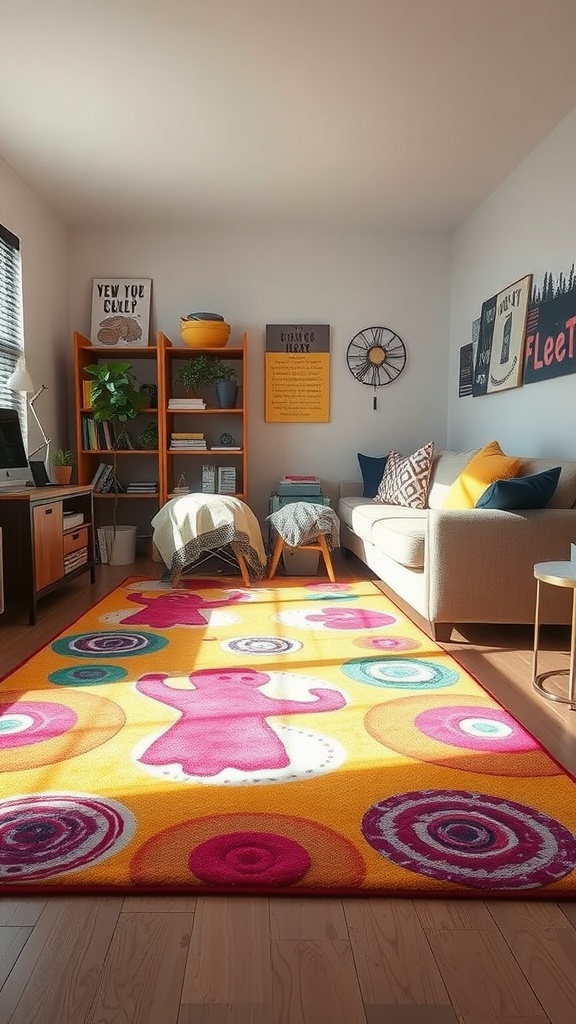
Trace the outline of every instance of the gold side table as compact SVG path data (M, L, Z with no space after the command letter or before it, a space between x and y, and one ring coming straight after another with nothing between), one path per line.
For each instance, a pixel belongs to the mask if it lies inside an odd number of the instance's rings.
M540 694L550 700L570 705L571 710L576 710L576 694L575 690L576 676L576 562L571 561L540 562L534 565L534 575L537 580L534 637L533 672L533 686ZM572 588L572 611L570 657L569 669L559 669L538 674L537 670L539 647L540 615L540 591L541 583L568 588ZM568 675L568 688L567 695L561 695L550 692L543 686L547 678L561 675Z

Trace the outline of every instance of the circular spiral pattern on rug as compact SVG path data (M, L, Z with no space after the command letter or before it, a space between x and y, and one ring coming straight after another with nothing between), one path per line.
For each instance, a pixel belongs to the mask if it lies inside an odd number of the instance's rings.
M492 704L479 693L475 695L461 694L439 696L423 695L405 697L373 707L367 712L364 721L367 732L383 746L414 759L444 766L451 769L490 775L514 777L537 777L563 775L563 770L540 746L536 740L506 711Z
M62 686L81 687L114 683L126 678L128 674L127 670L119 666L96 664L98 665L79 665L68 668L60 669L48 675L48 680L54 684Z
M296 652L304 647L301 641L275 636L252 636L231 638L221 644L222 649L239 655L274 656Z
M355 646L381 652L393 652L415 650L422 647L422 643L409 637L395 636L377 636L373 637L360 637L356 638L352 641Z
M0 878L3 883L18 882L32 882L59 874L89 867L115 853L129 842L135 832L135 822L132 814L126 807L112 800L77 794L53 794L21 797L0 801Z
M372 806L362 820L362 834L375 851L392 862L408 870L440 881L453 883L468 888L510 892L543 887L565 877L576 868L576 837L557 820L531 807L509 800L468 791L428 790L395 795Z
M427 690L443 688L454 685L460 678L459 672L449 667L425 660L391 656L384 658L357 658L343 663L341 670L347 677L359 682L381 687L414 690Z
M56 640L52 643L51 647L54 652L71 657L87 658L102 657L110 658L155 653L168 645L168 641L165 637L151 633L135 631L116 630L114 631L96 631L71 635Z
M226 889L255 890L274 884L280 888L299 882L310 889L331 887L357 889L365 878L365 863L359 852L349 840L325 826L312 821L294 816L260 813L239 813L208 816L180 823L154 835L137 850L131 862L132 884L202 887L207 884Z
M114 702L106 698L86 693L67 692L64 705L61 694L44 690L35 701L22 700L20 691L3 691L0 697L0 772L27 770L69 759L100 746L115 735L125 725L126 717L124 711Z
M237 885L243 883L265 885L291 885L301 880L310 868L311 864L310 856L301 844L288 837L262 831L233 832L211 838L197 846L190 855L189 863L191 872L207 884Z

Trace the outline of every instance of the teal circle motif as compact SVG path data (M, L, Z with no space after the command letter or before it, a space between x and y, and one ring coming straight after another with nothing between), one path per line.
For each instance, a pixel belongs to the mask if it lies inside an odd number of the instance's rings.
M118 666L106 665L81 665L55 671L48 676L49 681L57 685L78 687L112 683L122 680L128 676L127 670Z
M418 658L386 657L384 658L366 658L354 659L343 664L342 671L349 678L355 681L378 687L420 691L443 688L453 685L460 679L458 671Z
M103 630L71 635L58 639L52 643L51 648L54 652L70 657L87 658L122 658L144 654L155 653L168 645L168 639L162 636L146 632L127 630Z

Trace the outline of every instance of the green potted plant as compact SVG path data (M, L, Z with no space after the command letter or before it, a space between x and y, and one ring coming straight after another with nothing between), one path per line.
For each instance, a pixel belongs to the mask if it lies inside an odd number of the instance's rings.
M236 404L238 392L238 387L236 371L234 367L217 357L213 357L213 376L218 402L220 408L234 408Z
M73 456L71 451L62 449L57 449L52 452L50 460L52 468L53 475L57 484L69 484L71 480L73 463Z
M115 553L116 540L118 531L117 516L118 492L117 469L117 451L127 447L126 421L136 418L147 403L147 397L137 389L137 382L129 362L115 360L108 362L104 361L85 366L85 372L92 378L91 399L91 411L95 421L111 423L113 433L113 482L114 498L112 514L112 529L105 534L109 562L117 564L124 562L124 557ZM136 527L123 527L130 531L135 541ZM133 556L125 561L133 561Z

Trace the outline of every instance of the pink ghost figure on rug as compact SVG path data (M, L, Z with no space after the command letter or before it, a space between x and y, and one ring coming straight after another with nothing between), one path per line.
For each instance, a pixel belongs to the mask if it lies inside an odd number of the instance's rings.
M312 689L307 691L318 700L310 702L268 697L258 689L270 680L269 674L248 668L232 669L205 669L190 673L189 678L195 690L173 688L163 681L169 676L164 673L147 674L137 679L136 689L141 693L180 711L183 716L149 746L139 760L144 764L164 766L178 762L189 776L213 777L225 769L234 768L248 772L285 768L291 763L283 744L266 720L268 716L338 710L347 704L344 696L336 690Z
M358 630L384 627L395 622L395 618L387 614L371 610L354 607L340 607L328 607L317 613L306 614L305 618L311 622L318 622L329 628L345 630Z
M187 626L206 626L206 620L201 614L203 609L226 607L247 600L247 595L237 591L232 591L228 597L212 601L206 601L201 595L187 592L175 591L156 597L150 598L144 597L140 594L129 594L127 599L145 607L119 620L123 624L129 623L147 625L157 628L167 628L178 625Z

